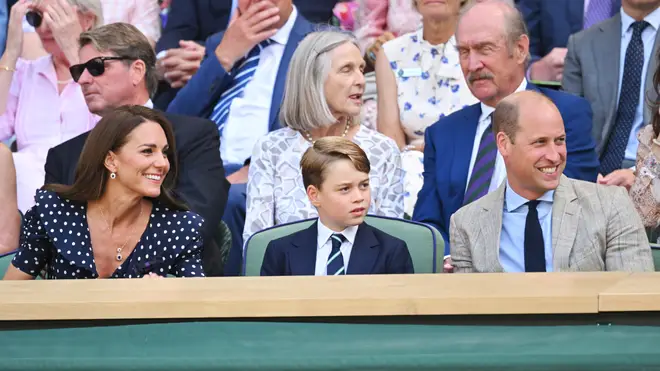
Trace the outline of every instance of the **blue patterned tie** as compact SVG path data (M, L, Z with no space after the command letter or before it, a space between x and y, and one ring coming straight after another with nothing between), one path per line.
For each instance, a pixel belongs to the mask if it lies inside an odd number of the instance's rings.
M466 205L474 201L487 194L493 176L497 153L497 148L492 130L492 122L491 122L482 135L477 154L470 178L468 187L465 193L463 205ZM492 120L492 114L488 116L488 121Z
M611 17L612 15L612 8L615 0L591 0L584 14L583 25L583 29L588 29L593 25L601 22Z
M644 45L641 37L643 30L650 24L644 21L637 21L632 24L633 34L626 51L624 69L621 90L615 123L606 146L602 155L600 172L604 175L621 168L640 97L640 93L642 74L644 59Z
M331 237L332 249L328 259L327 266L327 275L345 275L346 273L343 256L340 249L341 245L346 239L342 234L333 234Z
M232 69L232 73L234 78L227 90L221 95L211 114L210 119L215 122L221 135L228 118L231 104L234 98L242 97L245 87L252 79L259 63L260 54L263 49L272 44L273 40L267 39L256 46L248 53L246 57L241 60L237 63L237 68Z

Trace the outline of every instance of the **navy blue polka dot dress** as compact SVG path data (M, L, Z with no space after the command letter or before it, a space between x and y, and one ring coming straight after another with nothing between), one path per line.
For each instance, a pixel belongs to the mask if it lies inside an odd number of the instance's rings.
M44 270L48 279L75 279L98 278L91 245L90 234L86 217L86 204L62 199L55 192L39 190L36 196L37 204L26 213L21 238L20 246L12 262L14 266L23 272L36 277ZM148 225L135 248L110 277L115 278L138 278L152 272L162 276L171 275L179 277L203 277L201 254L203 242L200 233L203 223L203 218L192 212L172 210L154 200Z

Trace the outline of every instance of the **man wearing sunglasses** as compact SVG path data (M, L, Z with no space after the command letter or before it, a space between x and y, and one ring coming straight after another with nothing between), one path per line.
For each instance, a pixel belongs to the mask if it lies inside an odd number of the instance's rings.
M90 112L103 116L109 110L124 105L141 105L153 108L151 99L158 83L155 68L156 56L147 38L134 26L124 23L112 23L81 34L79 41L79 59L82 63L70 67L72 78L80 85ZM174 129L179 165L179 172L175 193L194 211L205 218L203 234L205 244L202 258L207 276L218 276L223 270L219 248L214 242L227 199L228 187L218 149L220 144L217 130L214 124L209 120L172 114L166 114ZM73 184L77 162L88 134L85 133L49 150L45 167L46 175L45 183Z

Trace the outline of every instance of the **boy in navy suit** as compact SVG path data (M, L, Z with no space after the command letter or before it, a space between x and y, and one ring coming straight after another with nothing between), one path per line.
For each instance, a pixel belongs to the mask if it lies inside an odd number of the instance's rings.
M369 181L370 163L364 151L356 144L346 139L338 137L326 137L318 140L306 151L301 160L302 177L310 202L317 208L319 219L309 228L270 242L267 248L261 268L261 276L304 275L385 274L414 273L412 260L405 242L370 226L364 221L371 199Z

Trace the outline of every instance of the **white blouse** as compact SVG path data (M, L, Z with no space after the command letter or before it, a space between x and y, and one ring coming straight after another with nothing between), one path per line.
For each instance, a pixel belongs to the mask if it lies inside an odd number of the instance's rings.
M317 217L317 211L308 200L299 163L303 154L311 145L300 133L289 128L283 128L272 132L260 139L254 148L249 169L247 188L247 209L245 226L243 236L245 242L252 234L272 226ZM372 200L368 213L372 214L399 218L403 217L403 189L400 151L392 139L361 125L353 139L366 153L371 165L370 182Z

